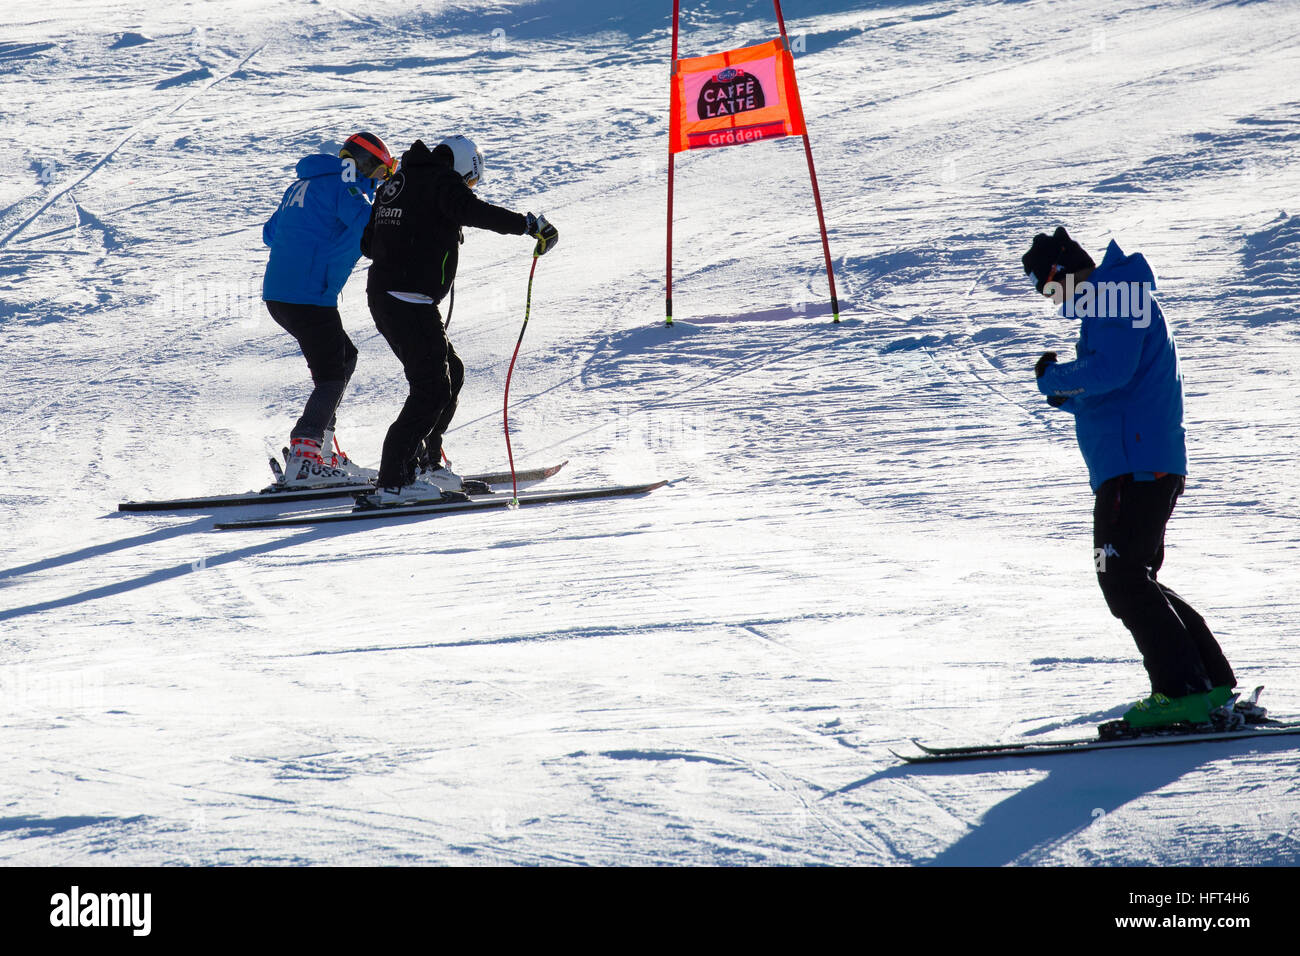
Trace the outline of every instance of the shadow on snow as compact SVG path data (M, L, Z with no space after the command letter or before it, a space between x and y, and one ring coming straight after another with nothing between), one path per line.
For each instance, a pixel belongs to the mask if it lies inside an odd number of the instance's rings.
M1055 847L1089 827L1106 828L1108 816L1133 801L1154 793L1213 760L1245 753L1267 754L1296 749L1300 741L1283 739L1213 742L1083 754L1061 754L969 761L958 765L908 765L892 767L839 789L835 794L846 793L883 780L906 780L918 777L952 777L1017 769L1047 771L1047 776L1022 789L986 812L972 830L932 858L913 861L922 866L998 866L1012 864L1041 864ZM1300 862L1300 844L1293 840L1280 841L1271 858L1264 846L1244 846L1240 836L1233 836L1233 856L1254 865L1294 865ZM1172 861L1156 860L1116 862L1158 865Z

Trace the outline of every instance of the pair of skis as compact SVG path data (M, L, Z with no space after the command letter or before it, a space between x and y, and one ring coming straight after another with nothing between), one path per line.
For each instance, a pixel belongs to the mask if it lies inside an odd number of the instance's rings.
M466 496L462 499L434 501L403 506L330 511L216 523L214 527L220 530L237 530L320 525L334 523L386 519L511 508L519 506L583 501L644 494L664 486L665 480L640 485L612 486L552 491L527 491L512 495L508 493Z
M1026 757L1150 746L1160 746L1249 739L1258 740L1300 734L1300 720L1277 720L1261 716L1244 725L1227 729L1210 729L1189 725L1175 725L1171 727L1139 731L1134 736L1096 737L967 745L948 747L934 747L915 739L911 742L919 749L919 754L891 753L908 763L933 763L1009 757ZM1263 712L1258 707L1258 700L1263 688L1259 686L1247 700L1251 709Z
M262 490L235 494L172 499L120 502L118 511L131 512L201 510L252 504L295 502L351 497L372 491L374 487L373 482L359 481L354 484L286 488L274 484ZM521 471L517 474L518 481L539 481L554 476L569 462L565 461L552 466ZM463 476L468 481L480 482L485 485L502 484L511 480L510 472L496 472Z
M643 494L664 486L666 481L651 483L561 490L523 491L516 496L505 494L473 494L398 507L319 511L215 523L215 529L228 530L305 526L351 521L378 520L515 507L519 506L582 501ZM274 486L259 492L191 498L121 502L118 510L128 512L202 510L253 504L279 504L353 497L373 490L372 483L280 490ZM515 477L520 481L539 481L556 475L567 462L549 467L519 471ZM510 482L510 472L467 475L464 480L486 486Z

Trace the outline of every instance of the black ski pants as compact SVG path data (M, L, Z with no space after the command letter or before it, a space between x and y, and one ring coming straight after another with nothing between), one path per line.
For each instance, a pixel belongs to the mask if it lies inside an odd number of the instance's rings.
M323 440L324 432L335 428L337 409L356 366L358 351L344 330L338 308L267 300L265 304L274 321L295 337L306 360L315 386L298 421L290 434L291 438L308 438L319 442Z
M441 449L442 436L455 414L458 396L464 381L464 366L452 347L435 304L408 303L381 291L369 291L368 295L373 321L401 363L409 386L406 402L386 435L377 484L382 487L398 487L409 484L414 478L418 459L425 448Z
M1185 485L1184 476L1168 475L1151 480L1137 480L1131 475L1122 475L1105 481L1097 490L1094 509L1094 552L1098 580L1109 609L1131 631L1150 679L1152 692L1177 697L1235 683L1233 672L1218 644L1202 617L1171 589L1156 580L1163 561L1165 528Z

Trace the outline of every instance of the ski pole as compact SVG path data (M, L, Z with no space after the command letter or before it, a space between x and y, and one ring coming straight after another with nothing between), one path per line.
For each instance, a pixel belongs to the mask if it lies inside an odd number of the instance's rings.
M522 341L529 319L531 307L531 291L539 254L534 252L527 288L525 315L507 373L503 403L503 423L509 463L512 480L512 499L509 506L512 510L517 509L519 505L516 474L510 440L508 418L508 396L513 371Z

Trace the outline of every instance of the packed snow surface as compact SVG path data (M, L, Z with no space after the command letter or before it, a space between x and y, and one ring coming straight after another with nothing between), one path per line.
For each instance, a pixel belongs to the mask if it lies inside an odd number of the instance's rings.
M1111 238L1155 267L1186 372L1191 474L1162 577L1205 613L1246 688L1262 682L1275 713L1300 713L1300 423L1295 412L1300 354L1300 5L1290 2L788 0L786 7L845 318L834 325L802 142L793 138L677 157L673 327L663 320L670 4L519 0L441 2L52 0L0 12L0 324L5 388L0 393L0 862L11 864L1300 864L1296 738L914 768L892 755L913 737L940 744L1086 734L1149 689L1130 637L1106 609L1092 573L1090 494L1069 417L1046 407L1031 372L1042 349L1070 351L1076 330L1032 293L1018 262L1034 233L1064 224L1097 258ZM305 363L260 304L261 231L300 159L362 128L398 147L463 131L486 153L484 199L551 218L562 240L537 266L530 322L511 385L511 437L521 466L570 461L548 488L671 479L644 498L311 529L214 532L215 513L118 514L118 501L261 488L309 389ZM470 370L447 450L459 471L503 468L502 392L523 313L530 241L469 231L449 333ZM354 459L374 465L406 384L366 310L363 259L340 302L361 359L341 412L339 438ZM680 53L702 56L775 35L771 5L753 0L686 2ZM263 504L220 517L265 516Z

